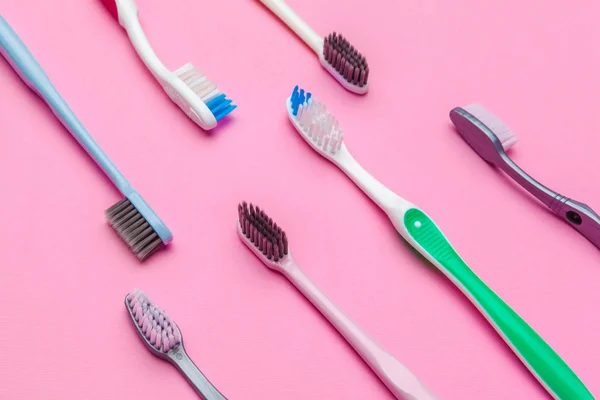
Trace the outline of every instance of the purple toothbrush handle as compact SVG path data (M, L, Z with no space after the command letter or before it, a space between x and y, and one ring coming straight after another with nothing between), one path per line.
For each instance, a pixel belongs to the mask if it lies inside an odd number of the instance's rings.
M575 229L597 247L600 248L600 216L593 211L590 207L582 203L563 196L539 183L525 172L504 153L500 157L503 162L498 164L500 168L524 188L543 203L558 216Z

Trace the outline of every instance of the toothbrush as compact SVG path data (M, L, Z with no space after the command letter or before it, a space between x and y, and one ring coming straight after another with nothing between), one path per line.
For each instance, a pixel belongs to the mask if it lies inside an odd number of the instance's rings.
M263 210L245 202L238 206L238 234L243 243L268 267L283 274L331 323L357 352L388 388L398 399L415 400L433 400L438 398L431 392L403 365L390 354L382 348L365 332L331 302L304 273L296 263L288 247L288 240L284 231Z
M338 167L373 201L386 213L400 235L444 274L477 308L541 384L557 400L594 400L593 396L570 368L542 338L468 267L433 221L422 210L393 192L368 173L352 156L344 144L342 131L335 116L326 110L325 106L303 90L299 90L297 85L286 103L289 117L294 127L313 149Z
M136 289L126 296L125 304L130 317L141 339L151 353L156 356L171 363L184 375L201 399L208 400L227 400L204 375L192 361L185 350L180 330L173 320L160 308L156 305L141 291Z
M152 48L142 28L138 15L138 7L134 0L101 0L106 7L126 31L133 46L141 59L163 88L174 103L178 105L185 114L205 131L209 131L217 126L217 122L224 118L237 107L218 89L216 84L205 76L190 63L186 64L172 73L161 61Z
M172 235L167 227L134 188L130 184L99 146L81 123L55 88L40 65L5 19L0 14L0 52L25 83L41 98L45 101L54 114L111 180L125 197L106 211L106 216L117 233L135 255L141 260L145 259L158 249L172 240Z
M368 78L369 74L369 68L366 59L343 36L334 32L323 38L318 34L292 10L290 6L286 4L284 0L259 0L276 15L306 43L318 56L322 66L346 89L357 94L366 94L369 88Z
M561 195L538 182L526 173L508 156L507 151L517 143L518 139L514 132L498 118L482 106L478 104L473 104L462 108L458 107L453 109L450 113L450 117L458 132L479 156L489 163L501 169L525 189L539 200L558 216L575 229L597 247L600 248L600 216L593 211L589 206Z

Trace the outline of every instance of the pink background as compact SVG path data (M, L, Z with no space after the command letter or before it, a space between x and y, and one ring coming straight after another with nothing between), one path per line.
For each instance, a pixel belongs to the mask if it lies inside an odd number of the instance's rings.
M158 54L172 70L191 60L240 106L213 135L198 130L167 98L136 57L123 31L97 1L0 0L1 12L23 38L87 128L174 232L173 246L140 265L104 221L103 211L121 198L73 140L4 62L0 62L0 180L4 194L1 203L0 349L0 399L196 399L196 395L174 368L147 353L133 329L123 306L124 296L136 286L144 290L180 324L190 356L230 399L392 399L387 390L312 306L282 277L266 269L236 238L236 203L245 199L262 205L288 232L297 261L328 295L444 399L545 399L549 398L471 304L438 273L427 267L398 237L385 216L341 172L311 151L286 120L284 101L296 83L310 89L338 115L349 147L359 161L386 185L425 209L438 223L470 265L557 350L594 393L600 393L600 312L600 252L477 156L452 129L447 112L453 107L480 101L513 127L522 141L511 155L522 167L544 183L599 210L600 88L599 5L589 0L569 8L564 2L392 0L288 1L321 34L339 30L367 55L372 72L370 94L361 98L344 91L320 66L315 56L257 1L139 0L142 22Z

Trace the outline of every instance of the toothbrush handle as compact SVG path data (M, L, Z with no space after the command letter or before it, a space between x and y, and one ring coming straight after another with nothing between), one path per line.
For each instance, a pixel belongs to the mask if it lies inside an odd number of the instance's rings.
M45 72L6 20L0 14L0 52L25 83L40 97L44 100L55 115L80 144L104 171L125 195L132 190L128 182L87 131L52 84Z
M319 35L305 22L293 11L291 7L286 4L284 0L259 0L275 14L291 29L310 47L319 55L322 53L324 39Z
M559 356L535 331L473 272L456 252L440 230L426 214L414 207L404 214L402 223L404 228L399 231L412 245L446 275L471 301L480 311L525 365L554 398L564 400L594 400L593 396L571 369Z
M185 376L188 381L200 397L204 400L228 400L218 390L206 377L193 362L181 346L180 350L174 353L171 358L176 366Z
M171 73L165 65L160 60L151 46L143 30L138 16L139 12L137 4L134 0L114 0L118 11L119 22L126 32L133 46L140 58L156 79L161 80L167 80Z
M345 338L394 395L397 399L414 400L434 400L439 399L425 387L411 371L378 345L374 340L330 301L302 271L295 263L284 271L289 280L296 286Z
M589 206L561 195L538 182L530 176L524 171L506 155L502 155L503 162L500 166L504 172L549 208L553 212L585 237L597 247L600 248L600 216L593 211Z

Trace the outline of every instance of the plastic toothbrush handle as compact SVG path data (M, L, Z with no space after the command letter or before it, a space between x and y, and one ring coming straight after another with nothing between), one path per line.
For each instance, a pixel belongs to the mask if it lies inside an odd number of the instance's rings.
M330 301L295 264L284 271L287 277L311 302L330 322L357 352L387 387L398 399L413 400L434 400L438 399L410 370L382 348L365 332Z
M406 232L400 232L411 244L445 274L474 304L532 373L554 398L562 400L594 400L593 396L571 369L547 343L514 311L497 295L467 266L432 220L421 210L414 208L405 213L403 223Z
M54 87L44 71L19 37L4 18L0 14L0 52L27 85L44 100L56 116L72 135L104 171L121 191L125 196L133 190L122 174L98 145Z
M501 156L503 163L499 164L501 169L520 185L544 204L558 216L575 229L597 247L600 248L600 216L595 213L589 206L580 202L565 197L543 185L534 179L524 171L505 154Z
M275 14L291 29L310 47L319 55L321 55L323 47L323 38L319 35L305 22L286 4L284 0L259 0Z
M206 377L193 362L189 357L183 348L171 356L171 358L176 367L181 371L197 393L203 400L227 400Z
M171 73L168 69L160 60L151 46L142 28L138 15L138 6L134 0L114 0L118 11L119 22L126 31L134 48L146 66L157 79L168 80Z

